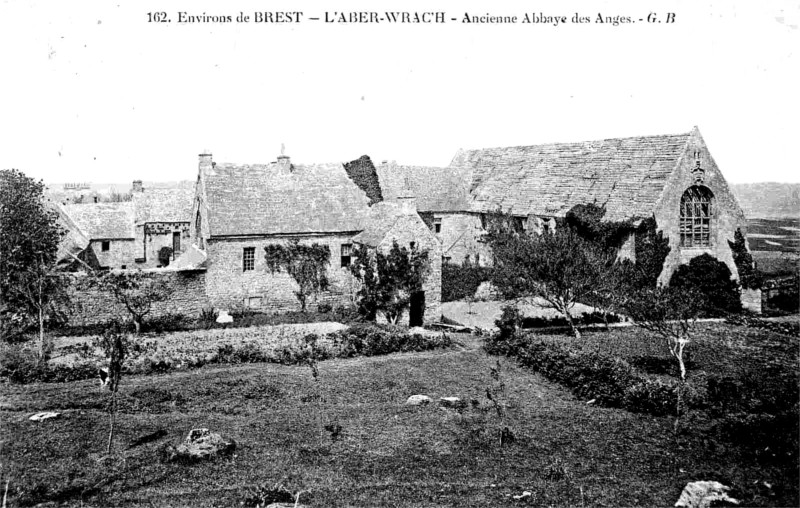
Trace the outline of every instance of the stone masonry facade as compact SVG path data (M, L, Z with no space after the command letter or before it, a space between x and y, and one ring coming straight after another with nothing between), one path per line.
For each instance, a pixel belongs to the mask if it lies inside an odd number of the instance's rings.
M431 233L423 221L415 213L407 215L400 216L391 229L377 247L382 253L387 253L391 250L393 243L397 242L399 246L409 248L413 241L418 250L428 250L430 265L429 270L423 282L423 290L425 294L425 304L424 323L428 324L441 320L441 293L442 261L441 246L439 242Z
M71 274L72 280L69 290L71 305L67 323L72 326L81 326L105 323L114 319L121 320L129 319L129 314L123 305L119 304L111 293L97 288L91 283L91 277L83 273ZM196 319L203 309L211 306L205 295L205 281L206 275L204 271L165 271L163 272L149 272L150 276L164 279L169 291L169 296L166 301L154 303L152 312L144 320L169 314L177 314Z
M233 239L213 238L206 241L206 250L209 258L205 292L209 300L215 308L228 310L246 308L262 312L282 312L300 310L300 304L295 295L298 286L286 272L271 273L266 265L264 246L272 244L285 244L294 238L304 244L316 244L326 245L332 253L327 275L330 283L329 290L318 295L316 302L313 298L308 301L309 310L313 310L316 304L323 302L333 305L352 305L357 285L348 268L341 266L341 250L343 244L352 244L352 234L331 234L326 235L287 236L245 239ZM243 268L244 248L254 248L254 268L246 272Z
M670 251L664 263L664 268L658 281L666 285L678 266L688 263L692 258L706 253L725 263L729 268L734 278L738 280L739 276L728 241L733 241L736 229L740 228L745 235L747 224L743 213L702 139L698 136L693 136L676 169L665 186L664 192L655 207L654 213L658 228L669 238ZM708 247L681 247L680 236L680 204L683 193L695 184L708 188L713 194L713 213L710 223L710 241ZM701 171L697 171L698 165Z

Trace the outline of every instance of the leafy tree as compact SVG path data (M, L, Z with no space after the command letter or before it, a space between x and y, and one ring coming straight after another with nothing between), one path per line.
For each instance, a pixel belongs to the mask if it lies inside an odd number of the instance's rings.
M169 295L169 290L163 278L150 274L146 274L140 270L134 271L115 271L103 273L98 276L97 282L101 288L111 293L117 302L123 305L130 314L134 324L137 336L141 331L141 327L145 317L150 314L155 303L166 300Z
M706 253L692 259L688 264L679 266L670 279L670 287L690 289L695 291L703 296L702 305L699 309L703 317L712 317L741 312L740 286L732 277L732 273L726 264Z
M756 267L752 255L747 249L746 238L738 227L735 233L733 242L728 241L729 246L733 254L734 262L737 268L739 275L739 280L742 288L747 289L757 289L761 287L763 283L763 276Z
M305 312L309 296L316 295L328 289L329 283L327 276L327 268L330 263L330 250L327 245L314 244L310 245L300 244L298 240L293 240L287 245L268 245L264 247L267 266L271 273L286 271L298 285L295 295L301 305L301 312Z
M489 218L485 240L493 251L494 263L491 275L493 283L507 299L539 299L564 316L574 336L580 337L580 333L574 324L571 311L576 302L588 300L594 291L602 271L609 266L613 259L606 250L583 238L570 227L561 227L551 234L533 235L518 231L511 215L496 212Z
M430 268L428 252L414 247L407 249L394 242L388 254L360 245L354 249L353 261L350 266L351 273L361 284L358 294L358 312L368 320L375 320L378 311L382 311L390 322L395 323L404 310L409 306L411 294L422 290L424 278Z
M17 333L32 322L38 322L39 330L40 352L44 349L44 320L54 312L65 297L63 279L53 276L56 267L58 246L65 232L60 226L57 211L46 204L44 193L44 184L28 177L18 170L0 170L0 321L0 336L7 338Z

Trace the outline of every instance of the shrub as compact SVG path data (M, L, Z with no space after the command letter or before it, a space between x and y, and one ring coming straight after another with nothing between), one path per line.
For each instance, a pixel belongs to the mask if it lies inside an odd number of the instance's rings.
M500 318L494 322L499 330L499 340L507 340L511 339L517 335L523 324L523 317L517 306L507 305L502 308L502 312Z
M169 313L148 319L144 324L143 328L146 332L161 333L179 331L187 329L190 321L185 315L177 313Z
M548 341L530 341L518 336L507 339L501 339L499 333L487 341L487 351L492 354L502 353L511 356L516 356L521 364L528 367L549 379L569 388L578 397L596 399L598 404L611 407L620 407L633 411L662 415L675 413L677 383L668 383L658 380L649 379L637 372L630 364L616 357L596 352L577 351L556 342Z
M717 317L732 313L740 313L742 309L739 284L733 279L730 270L726 264L714 258L708 254L703 254L694 258L686 265L681 265L672 275L669 285L672 287L696 291L705 297L701 312L704 317Z
M0 351L0 377L6 378L13 382L21 383L32 382L42 377L43 371L47 369L39 362L35 351L24 346L16 345L4 345Z
M198 321L203 328L208 329L214 326L219 315L218 311L217 311L212 307L202 308Z
M319 303L317 309L320 314L326 314L331 312L332 310L332 305L328 303Z
M269 361L268 357L263 350L253 343L247 343L235 346L230 344L226 344L218 347L215 363L231 363L235 364L242 363L256 363Z
M490 279L491 268L487 267L483 267L469 263L458 265L450 263L443 263L442 268L442 302L463 300L474 296L481 283Z
M352 325L349 329L334 333L330 336L334 343L336 348L340 350L340 356L346 357L361 356L374 356L398 352L423 351L452 346L453 342L447 335L435 336L426 336L419 334L409 334L404 328L390 325L378 325L370 323Z

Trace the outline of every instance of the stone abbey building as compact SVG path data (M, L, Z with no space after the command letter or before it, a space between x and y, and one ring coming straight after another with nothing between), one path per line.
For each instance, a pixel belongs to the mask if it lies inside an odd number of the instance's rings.
M386 161L375 166L367 155L349 163L299 165L282 155L269 164L241 165L215 162L210 154L201 154L192 203L170 214L175 205L144 205L144 198L107 217L116 217L113 233L136 252L145 247L136 239L163 228L165 241L178 236L181 255L165 270L201 274L202 283L192 282L192 291L205 288L197 300L219 309L248 308L262 312L297 310L296 284L286 273L271 273L267 268L264 246L292 241L326 245L332 254L328 274L331 288L318 299L332 305L353 303L357 286L348 269L353 247L359 244L386 251L396 241L399 245L429 250L432 265L424 283L424 291L412 299L418 307L410 321L432 322L440 318L442 262L491 264L491 253L481 240L487 214L499 210L511 213L531 235L552 231L574 205L593 204L606 208L605 220L637 222L653 216L671 248L659 280L665 284L678 266L705 252L727 264L736 279L738 273L729 244L738 228L746 234L746 219L696 127L688 133L458 151L448 167L405 166ZM760 296L743 294L745 306L760 310ZM621 256L635 257L633 234L622 247ZM95 248L95 233L87 235ZM96 254L103 264L102 248ZM143 250L150 260L153 250Z

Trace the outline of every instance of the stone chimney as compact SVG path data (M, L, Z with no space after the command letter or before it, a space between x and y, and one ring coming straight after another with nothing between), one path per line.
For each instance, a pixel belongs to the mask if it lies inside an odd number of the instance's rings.
M132 183L132 192L135 193L140 193L144 191L143 184L142 180L134 180Z
M286 155L281 154L277 159L276 165L279 170L286 173L291 172L292 168L290 157Z
M400 206L401 212L405 215L417 214L417 206L415 193L413 191L408 177L406 177L404 184L397 197L397 201ZM392 161L393 165L394 161Z
M199 159L199 168L200 172L207 172L213 169L214 164L212 159L212 155L209 150L205 150L198 155Z

